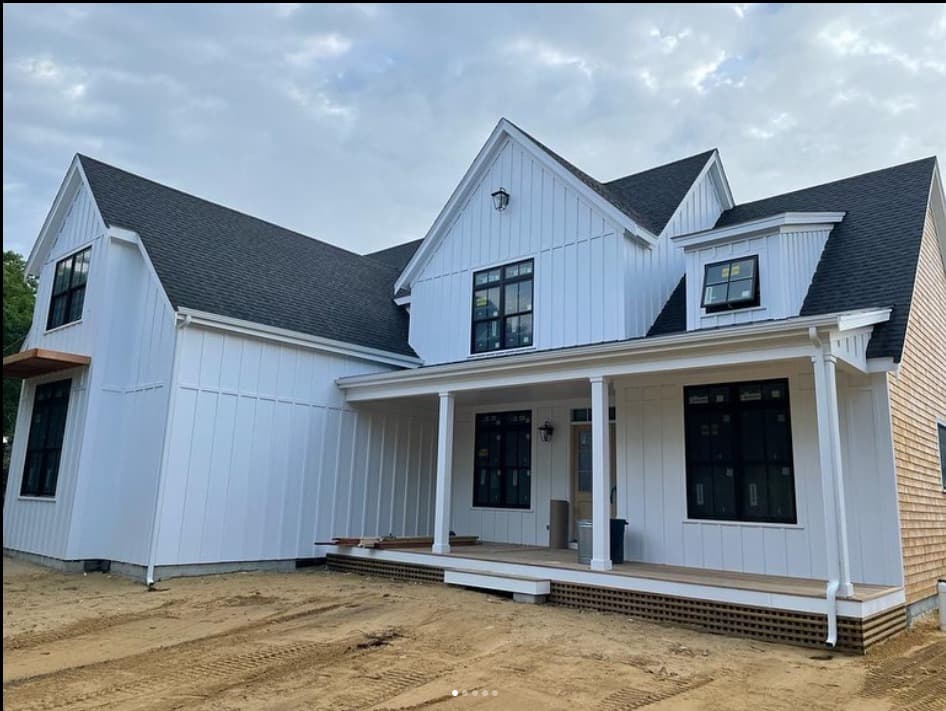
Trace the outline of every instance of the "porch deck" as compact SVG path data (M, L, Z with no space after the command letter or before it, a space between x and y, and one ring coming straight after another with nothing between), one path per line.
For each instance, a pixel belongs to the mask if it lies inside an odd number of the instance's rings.
M611 570L597 575L613 575L685 584L729 588L751 591L807 597L824 597L827 581L759 574L755 574L636 562L626 562L614 565ZM460 567L465 559L511 564L559 568L587 572L589 566L577 563L577 552L573 550L500 543L484 542L473 546L456 547L449 553L436 556L455 560ZM900 592L901 588L866 584L855 584L852 596L840 598L857 602L867 602ZM418 553L418 548L395 548L389 550Z

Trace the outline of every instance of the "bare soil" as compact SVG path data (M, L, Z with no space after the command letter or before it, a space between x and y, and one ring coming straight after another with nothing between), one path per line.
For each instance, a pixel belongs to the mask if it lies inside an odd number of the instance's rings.
M109 574L65 575L6 558L3 563L3 690L6 709L419 709L482 708L505 709L783 709L787 711L903 709L926 711L946 708L946 635L937 631L932 618L862 658L705 634L612 615L546 606L524 605L484 593L309 569L291 574L251 573L163 581L156 592Z

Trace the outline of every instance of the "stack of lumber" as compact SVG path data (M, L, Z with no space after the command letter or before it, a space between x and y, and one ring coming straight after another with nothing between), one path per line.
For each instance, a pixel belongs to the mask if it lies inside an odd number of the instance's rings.
M433 546L433 537L335 537L330 541L316 542L315 545L332 545L379 549L404 548L420 548ZM464 546L477 544L479 536L461 536L451 535L450 540L450 546Z

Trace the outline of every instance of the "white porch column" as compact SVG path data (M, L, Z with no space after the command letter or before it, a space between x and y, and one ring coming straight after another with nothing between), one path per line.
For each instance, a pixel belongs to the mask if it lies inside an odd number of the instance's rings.
M455 402L453 393L445 392L439 394L439 415L435 505L435 524L432 549L432 553L450 553L449 533L450 527L454 416Z
M838 596L850 596L853 591L851 579L845 504L836 371L836 357L826 353L820 353L812 358L815 382L816 407L818 423L818 440L824 508L829 579L837 579L839 583Z
M610 514L609 498L610 490L610 456L608 379L604 377L591 377L592 423L592 504L593 542L592 557L590 565L592 569L605 571L611 569L610 548L609 542Z

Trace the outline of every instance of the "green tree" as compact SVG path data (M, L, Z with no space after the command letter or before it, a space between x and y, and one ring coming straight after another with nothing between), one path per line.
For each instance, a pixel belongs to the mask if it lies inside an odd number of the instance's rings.
M34 277L25 275L25 259L14 251L4 251L3 256L3 356L18 352L31 325L35 300L36 282ZM20 380L3 379L3 436L13 436L20 389Z

